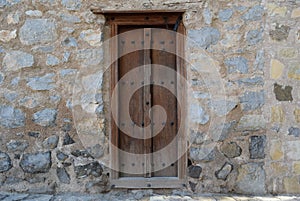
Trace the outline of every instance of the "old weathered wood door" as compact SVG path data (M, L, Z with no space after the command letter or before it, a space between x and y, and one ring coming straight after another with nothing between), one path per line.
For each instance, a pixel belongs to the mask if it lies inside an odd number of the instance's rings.
M111 43L112 59L115 60L112 65L112 91L117 89L114 108L116 108L117 116L112 118L111 141L114 147L111 151L113 172L111 182L114 187L139 188L171 188L184 186L185 164L185 155L178 154L179 149L183 148L185 142L178 142L177 136L180 124L181 113L177 98L182 98L182 93L178 87L178 74L184 75L183 62L177 53L183 50L183 41L179 39L177 32L184 33L184 29L181 19L182 13L166 13L154 12L146 14L140 13L107 14L107 19L111 25L111 36L117 36ZM172 143L169 149L163 150ZM170 162L170 158L177 159Z

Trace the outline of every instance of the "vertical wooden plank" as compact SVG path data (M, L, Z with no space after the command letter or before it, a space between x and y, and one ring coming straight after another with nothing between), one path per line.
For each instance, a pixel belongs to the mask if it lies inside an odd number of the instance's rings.
M177 147L173 147L174 150L169 150L169 152L160 154L159 151L169 145L173 140L176 136L177 132L177 111L176 86L176 55L167 51L175 52L176 44L176 36L175 32L173 32L161 29L153 29L152 36L153 43L152 56L152 77L154 84L152 88L152 97L153 105L159 105L164 108L167 114L167 120L162 119L162 117L157 111L153 110L153 118L155 124L159 124L164 126L163 130L153 138L153 151L158 153L153 155L153 160L155 168L162 169L153 173L154 177L177 177L177 163L176 161L172 164L168 166L167 161L171 158L177 158ZM172 71L165 74L159 71L155 64L170 68ZM163 87L169 85L169 90ZM157 85L161 84L162 86Z
M118 32L118 26L115 24L111 24L111 35L112 37L110 41L111 72L111 93L110 95L112 96L113 89L114 89L118 80L118 67L117 69L118 63L117 59L118 53L117 40L116 36ZM111 120L111 138L110 136L111 143L115 146L111 146L111 151L110 149L111 155L111 160L110 160L112 168L111 175L112 179L116 179L120 176L119 175L118 171L115 171L119 168L118 157L119 159L118 153L118 149L115 148L118 147L118 140L119 142L118 135L118 128L114 119L112 117ZM116 108L117 106L116 111L118 111L118 99L117 98L115 102L110 103ZM117 122L118 120L118 112L117 112L116 117Z
M131 137L130 134L134 134L136 126L141 127L145 126L144 119L144 93L143 84L144 80L143 72L130 72L132 69L143 66L144 62L143 40L144 36L144 29L134 29L134 27L119 26L119 34L118 49L120 57L119 60L119 80L129 72L132 78L132 79L119 82L119 118L120 122L119 124L121 128L125 127L131 132L127 134L119 130L119 148L125 152L119 152L120 177L144 177L144 161L138 161L133 159L126 153L144 154L144 140ZM127 98L131 95L129 105L122 104L122 100ZM137 86L141 87L133 94L131 94L132 88ZM129 169L137 174L128 174L123 171ZM125 107L129 107L130 120L127 117L126 112L128 108ZM133 30L135 31L125 35L123 33ZM145 69L141 68L138 71L142 71ZM139 136L143 136L143 133L140 133ZM124 53L128 54L123 55Z
M182 22L181 22L178 28L176 39L177 43L176 52L177 56L176 58L177 68L177 72L184 78L186 78L186 71L184 63L184 41L185 29ZM184 120L186 116L186 98L185 100L187 88L186 90L184 87L185 85L183 80L178 77L177 78L177 96L181 103L181 107L178 107L178 122L181 122L182 118ZM178 142L178 154L180 154L184 153L187 149L187 141L186 137L185 130L186 129L185 124L180 124L181 130L184 133L179 133ZM182 155L178 161L179 166L178 167L178 175L179 179L184 179L186 174L187 162L187 155L186 153Z
M150 83L151 71L151 50L150 52L151 44L151 28L145 28L144 31L144 79L144 83ZM145 165L145 177L151 177L151 169L152 157L150 153L152 152L152 129L150 130L145 130L144 137L145 137L144 142ZM150 85L149 84L144 86L144 117L145 127L146 127L151 124L150 119L152 118L152 114L149 113L152 104L151 101Z

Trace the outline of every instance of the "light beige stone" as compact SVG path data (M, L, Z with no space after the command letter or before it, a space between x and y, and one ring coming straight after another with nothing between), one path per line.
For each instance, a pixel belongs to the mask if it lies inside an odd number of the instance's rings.
M300 123L300 109L295 109L294 112L295 119L297 123Z
M271 142L270 152L270 156L272 160L279 160L283 159L284 154L282 149L282 145L281 141L277 140L275 140Z
M288 168L285 164L276 162L275 163L271 163L270 167L272 171L275 174L273 175L279 176L284 175L289 172Z
M270 74L272 79L278 79L282 76L284 68L285 67L283 63L278 60L274 59L272 59L271 62L271 67Z
M271 121L272 123L276 122L281 123L285 121L285 115L283 110L281 106L275 106L271 108Z
M282 17L286 16L287 11L287 7L283 6L279 6L273 3L268 3L267 6L268 13L270 16L274 16L277 15Z
M300 175L300 161L297 161L293 163L293 173L298 174L296 175Z
M297 8L292 11L291 18L296 18L300 17L300 7Z
M279 52L279 56L285 58L295 58L293 57L297 56L297 49L293 48L283 48L285 49L281 49Z
M283 181L284 188L287 193L298 193L300 192L300 188L299 179L298 177L285 177Z
M8 42L11 41L11 40L16 38L17 34L16 35L16 30L11 31L7 30L1 30L0 33L0 41L4 42Z
M300 80L300 65L298 64L293 65L289 70L288 75L289 78Z

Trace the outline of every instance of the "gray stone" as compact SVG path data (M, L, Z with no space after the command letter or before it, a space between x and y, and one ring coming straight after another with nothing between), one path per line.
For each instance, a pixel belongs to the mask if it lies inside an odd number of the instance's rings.
M38 44L51 42L55 41L57 37L56 28L55 22L49 19L27 19L24 24L21 28L19 33L20 39L23 44L28 45Z
M199 145L204 143L205 141L205 133L199 131L191 130L191 132L189 136L190 136L190 138L189 142L192 144L194 144Z
M68 37L60 43L63 44L61 45L68 47L77 47L78 45L76 39L73 37Z
M99 144L96 144L95 146L87 148L87 150L91 155L92 157L97 159L102 157L104 155L104 151L105 151L103 146Z
M201 171L202 173L202 168L200 166L196 165L192 165L188 167L188 176L192 178L199 179L200 177Z
M266 127L266 121L262 115L244 115L240 120L236 129L238 130L236 131L256 131L261 129L265 129Z
M52 136L51 136L47 138L43 141L43 148L48 149L55 149L57 146L59 139L59 137L55 135L54 135Z
M9 140L11 141L7 143L6 146L8 150L9 151L14 152L18 151L21 152L25 151L25 150L29 145L27 141L25 140Z
M33 114L33 122L41 126L54 126L55 124L57 114L57 110L55 109L46 108Z
M28 131L28 136L32 137L37 138L40 136L40 132L30 131L29 133Z
M97 65L102 61L103 57L103 50L101 49L82 49L77 51L76 59L81 61L86 65Z
M70 52L64 52L62 61L64 62L68 62L71 54Z
M264 159L265 157L265 152L266 140L266 136L251 136L250 139L250 143L249 147L250 157L252 159Z
M242 97L240 97L240 102L242 105L242 109L245 111L253 110L261 108L265 103L265 97L264 99L265 94L263 90L259 92L246 91Z
M28 194L16 193L8 193L4 192L6 193L2 192L4 193L0 193L5 196L3 199L0 200L5 201L18 201L24 199L29 196Z
M55 49L55 47L53 46L39 46L32 48L32 51L37 52L46 53L50 53L54 51Z
M41 17L43 15L41 11L37 10L29 10L24 13L27 15L33 17Z
M214 160L215 158L215 150L211 147L204 147L204 146L200 148L192 147L190 149L190 159L197 161L205 162L209 162Z
M91 157L92 159L92 157L88 151L86 150L74 150L76 151L72 151L71 154L76 157L80 157L87 158Z
M63 0L61 1L63 6L68 10L79 10L81 6L81 0Z
M46 195L40 194L36 194L34 195L30 195L27 197L23 199L21 200L23 201L51 201L53 199L53 195ZM33 193L35 192L30 192ZM38 193L37 191L36 193Z
M12 163L10 158L8 154L5 153L0 151L0 173L6 172L12 168Z
M192 30L188 31L188 37L189 45L192 46L198 45L199 46L206 49L212 45L215 45L220 39L221 35L218 29L211 27L205 27L198 30Z
M264 85L264 81L263 77L255 77L251 78L244 78L237 80L237 82L239 85L252 86L250 87L255 86L262 86Z
M20 51L10 51L12 52L7 52L3 60L3 69L7 71L16 71L20 69L28 67L32 67L34 63L34 57L30 54Z
M46 65L51 66L55 66L59 64L60 62L60 60L55 56L51 55L47 55Z
M2 8L6 6L7 5L7 1L5 0L0 0L0 8Z
M251 45L255 45L260 42L262 41L263 34L263 30L257 29L259 30L250 30L247 34L246 39L248 44Z
M283 86L276 83L274 85L273 93L274 91L277 100L280 101L293 101L292 92L293 88L290 86Z
M77 69L62 69L64 70L60 70L60 76L63 77L70 75L76 74L77 73Z
M239 56L237 57L233 57L225 59L224 63L228 68L228 73L234 73L236 72L244 74L248 73L248 60L246 58Z
M256 55L256 57L254 63L254 69L257 70L263 70L264 68L265 59L264 54L264 50L259 50Z
M58 151L56 155L57 159L61 161L65 161L68 157L68 155L63 153L64 152Z
M61 19L66 22L69 23L80 23L81 21L79 17L74 15L66 14L68 13L64 13L60 15Z
M235 142L225 142L227 143L223 143L220 148L221 153L223 153L226 157L230 158L234 158L240 156L242 152L242 150L240 146Z
M192 191L195 192L197 184L198 183L196 183L189 181L189 184Z
M205 24L206 24L210 25L212 22L212 14L210 10L206 8L205 10L204 8L203 15Z
M211 138L212 136L213 141L222 141L226 140L236 125L238 123L235 121L231 121L223 124L215 125L212 128L212 133ZM219 133L221 130L221 134Z
M12 106L2 105L0 105L0 126L7 128L16 128L23 127L25 124L25 115L21 110L13 108Z
M17 93L11 92L13 93L5 93L4 95L5 99L9 101L10 102L14 102L12 101L16 100L16 98L17 98L19 94Z
M233 165L227 162L221 167L222 168L215 172L216 179L217 178L225 181L229 175L232 171L233 169Z
M1 45L0 47L0 53L4 53L5 51L5 50Z
M246 21L256 21L261 20L264 14L264 7L259 5L256 5L254 6L247 11L241 18Z
M15 185L19 183L24 181L25 180L19 177L7 177L5 181L5 185Z
M31 154L24 154L20 162L20 166L25 173L33 173L31 174L40 173L47 173L50 169L52 164L51 157L51 153L50 151L48 152L39 152Z
M4 75L5 74L0 73L0 86L3 82L5 78Z
M247 164L241 165L241 166L238 170L238 175L236 183L236 192L238 193L249 194L253 194L257 195L266 193L265 185L265 181L266 177L262 164L254 163L249 163Z
M221 10L220 10L218 15L219 19L223 22L226 22L232 17L233 13L233 9L229 8Z
M53 78L55 75L54 73L50 73L43 76L39 77L37 77L29 78L28 81L27 86L34 90L50 90L55 88L56 86L54 82Z
M71 181L70 177L68 173L64 167L60 168L58 166L57 171L57 176L60 182L66 184L70 184L70 179Z
M289 131L288 135L293 135L291 136L299 137L300 135L300 129L295 127L291 127L290 129L289 127L288 133Z
M54 96L50 96L50 101L55 104L58 104L61 99L62 98L58 95L52 95Z
M201 106L198 104L193 103L193 104L190 105L190 113L189 115L192 122L204 125L205 124L209 121L209 117Z
M276 24L276 26L274 30L270 30L269 34L272 39L278 41L282 41L287 39L289 35L289 33L291 29L290 27L286 25L282 25Z
M226 115L231 111L237 106L237 102L236 101L224 100L212 100L210 104L211 106L211 107L216 114L221 117L221 116L225 116Z
M17 86L19 82L20 78L21 77L16 77L12 79L11 84L13 86Z
M75 166L74 169L77 178L84 178L91 175L95 177L100 177L102 175L103 169L101 165L97 162L94 162L84 165Z
M25 107L30 108L34 108L38 106L40 104L38 98L34 97L31 97L27 96L19 100L19 104Z
M63 145L68 145L76 143L75 142L70 136L68 133L66 133L63 140Z

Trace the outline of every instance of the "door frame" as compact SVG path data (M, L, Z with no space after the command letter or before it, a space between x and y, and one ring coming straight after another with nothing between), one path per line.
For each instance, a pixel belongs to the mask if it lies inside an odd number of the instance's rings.
M174 25L178 22L178 17L183 15L184 11L157 11L153 10L149 11L117 11L113 10L109 11L94 9L91 11L96 14L102 14L106 17L106 22L110 27L110 51L110 57L111 61L110 88L110 98L118 81L118 41L116 36L118 35L118 27L126 25L165 25L167 18L167 23ZM118 144L118 128L113 118L111 117L110 128L110 160L111 165L110 180L112 188L181 188L186 187L186 178L187 156L186 152L182 157L178 159L178 177L153 177L149 178L137 177L123 177L119 178L118 172L114 171L119 167L118 160L119 162L118 150L113 148L111 144ZM179 57L178 55L184 55L184 44L183 37L177 37L176 50L177 51L176 60L176 67L177 71L182 77L186 78L186 71L184 63L184 58ZM186 90L183 88L178 86L186 86L180 83L182 79L177 79L177 96L179 98L182 105L186 106ZM187 141L185 133L178 143L178 152L183 154L183 150L187 150ZM186 113L184 108L181 108L177 116L178 122L181 122L181 118L185 118ZM181 34L185 35L185 29L181 19L178 27L177 32ZM183 126L183 131L185 131L185 125L180 125ZM114 102L115 107L119 105Z

